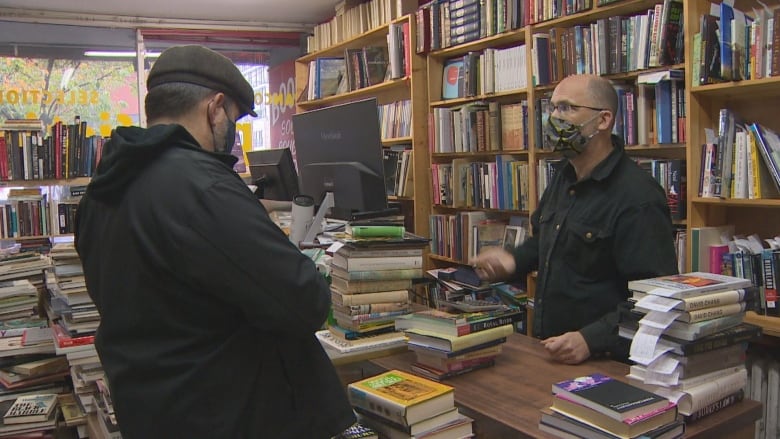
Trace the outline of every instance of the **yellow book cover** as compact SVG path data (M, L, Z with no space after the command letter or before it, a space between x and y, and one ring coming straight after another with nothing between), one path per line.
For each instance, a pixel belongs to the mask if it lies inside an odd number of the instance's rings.
M358 408L368 411L394 422L407 426L452 409L454 405L454 391L453 387L397 370L392 370L349 384L348 395L351 403Z

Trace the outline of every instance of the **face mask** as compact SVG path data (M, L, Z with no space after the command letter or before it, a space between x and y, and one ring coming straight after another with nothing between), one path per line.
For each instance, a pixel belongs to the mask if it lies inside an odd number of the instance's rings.
M556 152L562 152L565 157L570 158L580 154L583 152L587 144L598 132L597 131L587 137L582 134L583 127L597 118L600 114L597 114L582 124L575 124L565 120L556 117L550 116L544 128L544 134L548 149L551 148Z
M235 143L236 130L236 126L235 122L231 120L228 115L227 120L227 126L225 135L224 140L220 149L220 145L217 141L212 128L212 137L214 141L214 152L220 152L230 154L232 150ZM229 114L224 106L223 109L225 112L226 116Z
M224 142L224 147L223 152L230 154L232 150L235 143L236 131L236 123L232 120L228 118L227 124L228 124L226 131ZM226 109L225 111L227 115L228 114Z

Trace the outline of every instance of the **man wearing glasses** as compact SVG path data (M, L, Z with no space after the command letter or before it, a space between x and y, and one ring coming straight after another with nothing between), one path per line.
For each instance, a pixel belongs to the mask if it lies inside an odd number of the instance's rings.
M554 360L576 365L594 355L608 353L621 361L627 357L628 343L617 336L618 305L629 297L627 281L677 273L672 225L664 191L648 173L637 166L625 153L622 139L611 134L618 105L617 94L608 80L593 75L574 75L566 78L556 87L551 98L552 112L543 132L550 146L569 160L554 177L530 218L534 235L511 253L499 248L487 249L471 261L481 278L493 281L521 278L538 269L534 309L533 335L542 339L542 343Z

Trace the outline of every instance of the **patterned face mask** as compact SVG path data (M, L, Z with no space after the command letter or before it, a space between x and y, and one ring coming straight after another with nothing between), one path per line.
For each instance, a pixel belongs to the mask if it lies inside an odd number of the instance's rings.
M575 124L557 117L550 116L544 128L544 133L548 150L551 146L553 152L561 152L568 157L572 157L582 153L590 139L598 133L597 131L587 137L582 134L582 128L600 115L598 113L591 118L581 124Z

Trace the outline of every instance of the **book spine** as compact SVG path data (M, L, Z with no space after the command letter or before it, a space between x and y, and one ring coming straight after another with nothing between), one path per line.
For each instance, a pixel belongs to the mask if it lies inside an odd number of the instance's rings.
M688 313L689 322L693 323L718 318L728 315L740 313L745 311L745 302L706 308L694 311Z
M374 270L378 271L404 269L409 269L422 268L423 264L423 258L419 256L380 257L364 258L343 258L336 256L333 261L334 265L344 268L349 272L358 271L370 271Z
M684 415L683 418L686 424L694 422L702 418L715 413L733 405L741 401L744 397L744 389L740 389L724 397L695 411L688 415Z
M349 280L392 280L411 279L423 277L422 268L413 268L411 269L383 270L381 271L350 271L345 274L345 277Z
M384 292L359 294L354 295L344 294L332 290L332 301L334 305L345 306L364 305L380 303L391 303L404 302L409 300L408 296L409 294L407 290L400 290Z
M508 336L514 332L514 325L505 325L473 333L463 337L460 336L450 340L451 351L456 351L464 349L474 345L484 343L496 338Z
M460 336L478 332L506 325L511 325L522 319L522 313L517 313L511 315L501 316L481 321L471 322L457 327L458 336Z
M356 238L388 237L393 238L404 238L405 229L404 226L351 226L351 235Z
M695 311L705 308L716 307L736 303L746 299L747 293L746 289L739 289L735 290L727 291L691 298L683 299L683 311Z
M387 419L395 423L408 426L405 417L405 408L402 406L393 402L362 390L353 385L348 385L348 398L351 404L356 407L377 415L383 419Z

